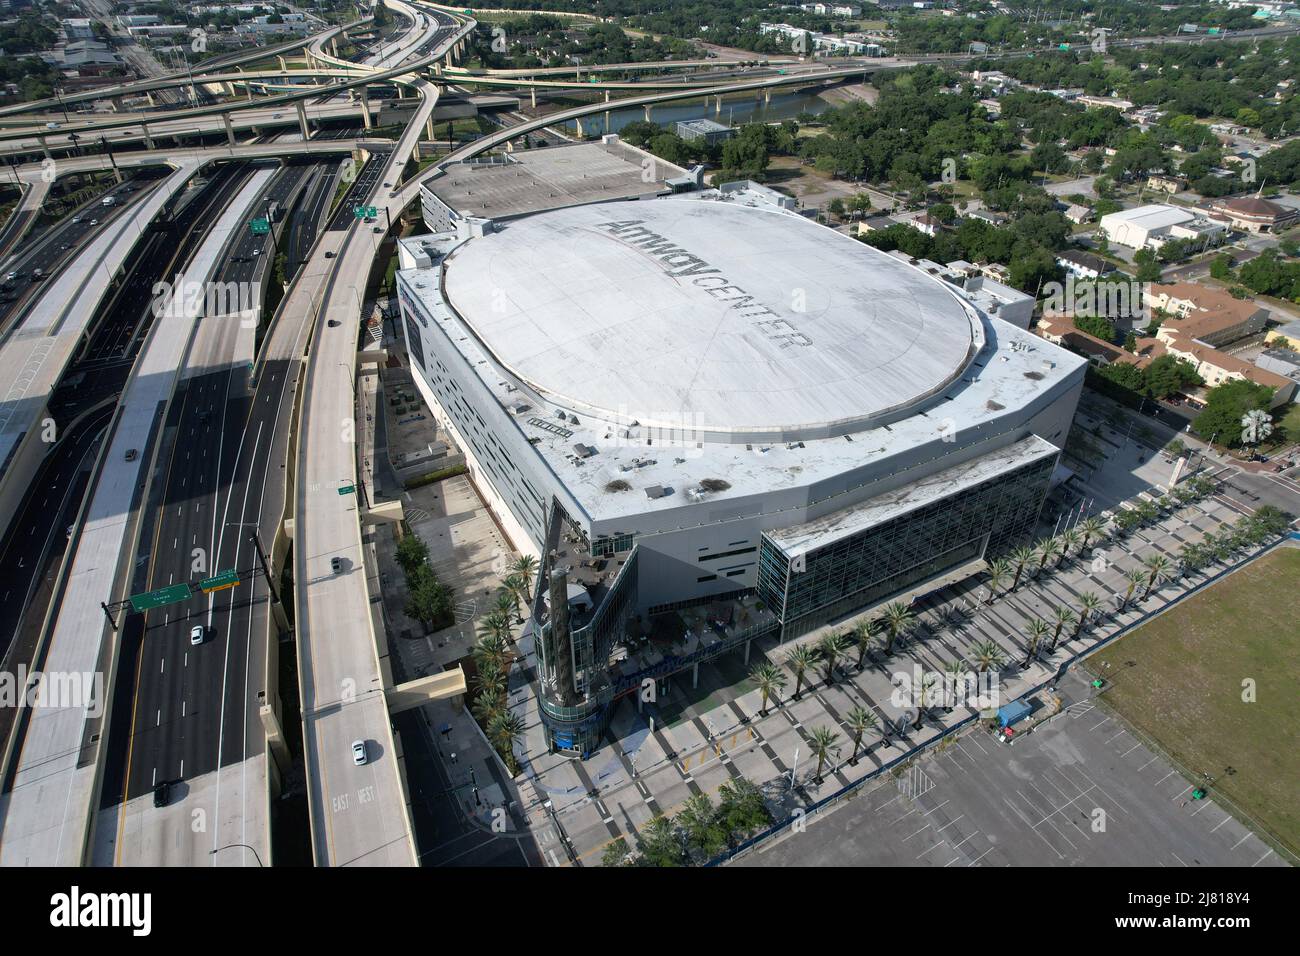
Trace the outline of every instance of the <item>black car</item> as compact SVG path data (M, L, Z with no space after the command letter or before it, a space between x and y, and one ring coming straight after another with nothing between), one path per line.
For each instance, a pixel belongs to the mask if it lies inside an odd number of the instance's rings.
M153 797L154 808L160 808L164 807L169 803L171 784L168 782L161 782L154 788Z

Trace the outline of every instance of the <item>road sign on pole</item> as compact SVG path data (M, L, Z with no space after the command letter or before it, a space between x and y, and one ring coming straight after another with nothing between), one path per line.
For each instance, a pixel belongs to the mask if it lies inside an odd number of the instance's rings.
M199 586L203 592L209 593L237 586L240 582L237 570L227 570L200 581Z
M189 583L178 583L149 592L134 595L130 596L130 603L134 611L140 612L187 600L191 595Z
M342 496L355 493L355 486L352 484L347 484L338 488L338 494Z
M270 228L268 219L264 218L254 218L249 221L250 230L252 235L264 235L269 233Z

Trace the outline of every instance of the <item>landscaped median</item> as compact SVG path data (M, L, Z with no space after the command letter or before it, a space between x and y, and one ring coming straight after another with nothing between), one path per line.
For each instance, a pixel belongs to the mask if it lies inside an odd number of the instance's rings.
M1089 660L1089 667L1112 684L1103 699L1195 776L1209 774L1208 789L1216 799L1226 799L1248 822L1252 820L1294 855L1300 851L1300 673L1300 548L1282 547L1250 563L1131 632Z

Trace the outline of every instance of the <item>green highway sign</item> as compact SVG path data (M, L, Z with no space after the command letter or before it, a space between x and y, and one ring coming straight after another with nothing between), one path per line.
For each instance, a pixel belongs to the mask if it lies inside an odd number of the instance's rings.
M377 216L377 207L373 206L357 206L353 208L354 214L354 218L360 219Z
M236 570L227 570L205 579L198 584L203 592L208 593L236 586L241 583Z
M134 611L140 612L187 600L191 595L189 583L178 583L149 592L134 595L130 596L130 603Z
M351 484L347 484L338 488L338 494L342 496L354 493L355 491L355 486Z
M269 222L266 218L253 218L249 223L252 235L263 235L268 234L270 229Z

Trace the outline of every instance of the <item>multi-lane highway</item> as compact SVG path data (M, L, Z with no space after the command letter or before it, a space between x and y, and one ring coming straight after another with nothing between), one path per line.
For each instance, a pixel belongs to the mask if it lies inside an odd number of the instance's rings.
M206 315L166 427L171 435L165 483L157 509L145 591L231 569L242 571L240 585L147 614L142 622L143 642L137 662L128 748L129 769L123 792L104 792L104 805L149 794L160 781L188 781L263 754L265 737L257 715L268 691L265 642L268 632L266 583L248 570L261 566L250 536L278 511L266 511L266 492L283 486L279 470L271 467L271 436L276 431L285 389L283 368L270 368L251 389L248 363L253 360L254 336L245 315ZM274 202L296 211L275 226L281 248L290 248L316 232L333 189L333 168L291 166L278 173L252 205L256 211ZM269 238L242 229L226 250L218 282L257 283L275 256ZM190 644L190 631L197 623L206 630L202 645ZM118 857L132 848L118 844ZM261 834L251 842L264 845ZM237 854L222 861L239 862Z

